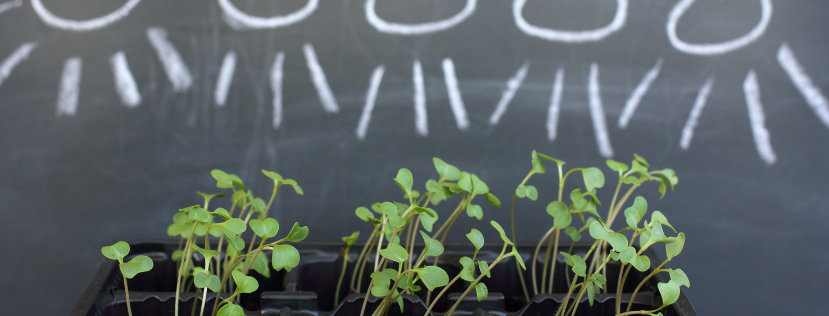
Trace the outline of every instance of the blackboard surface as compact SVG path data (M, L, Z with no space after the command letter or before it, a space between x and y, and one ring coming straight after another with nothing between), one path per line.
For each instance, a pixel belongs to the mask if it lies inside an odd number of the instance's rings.
M829 258L823 249L829 239L829 203L825 199L829 182L829 44L829 2L804 0L558 1L366 1L20 0L0 3L0 176L0 232L4 267L0 272L0 304L7 315L68 314L103 258L99 247L119 241L161 237L176 209L199 202L195 191L216 192L209 171L218 168L237 174L263 196L271 189L259 169L274 170L297 180L307 193L303 196L287 193L275 199L276 219L310 225L312 240L334 240L364 226L352 213L356 207L399 197L399 189L391 180L401 166L413 170L416 186L435 176L430 158L437 157L480 176L504 202L529 169L530 152L534 149L568 162L568 167L603 166L606 157L628 162L635 152L647 158L653 166L674 168L681 179L676 191L659 201L655 186L638 191L689 237L684 252L670 264L683 269L693 281L688 295L700 315L812 314L829 308L821 289L829 278ZM554 196L554 174L532 179L542 194L539 203L519 203L519 240L538 239L552 222L543 208ZM508 223L508 209L485 208L485 218ZM464 218L453 238L479 223Z

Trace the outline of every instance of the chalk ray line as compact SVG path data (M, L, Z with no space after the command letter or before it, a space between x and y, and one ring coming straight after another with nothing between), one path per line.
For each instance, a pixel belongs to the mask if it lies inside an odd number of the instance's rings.
M616 12L612 21L607 25L598 29L582 31L565 31L539 27L531 24L524 19L522 11L527 0L514 0L512 8L516 25L520 30L529 35L551 41L556 41L570 43L577 43L599 41L624 27L627 17L628 0L616 0L617 4Z
M16 8L18 8L22 6L22 0L17 0L13 1L10 1L0 4L0 13Z
M55 28L71 31L89 31L102 28L119 20L127 16L130 12L141 0L129 0L122 6L116 10L106 15L97 18L80 21L76 20L64 19L52 13L42 4L41 0L32 0L31 3L34 10L44 23Z
M795 86L803 96L806 102L811 108L817 117L829 128L829 102L823 94L818 86L814 84L811 78L807 73L802 65L797 60L793 52L786 43L783 43L778 51L777 58L778 62L788 75Z
M366 101L356 131L357 136L360 141L364 140L374 107L376 99L384 73L384 66L382 65L376 67L371 76L369 88L367 92Z
M775 163L777 159L772 147L770 140L770 134L765 125L765 116L762 105L758 81L754 69L749 71L743 85L746 99L747 108L751 125L754 142L760 158L769 166Z
M232 82L237 59L235 51L229 51L224 55L218 76L214 94L214 101L217 106L222 107L226 104L226 102L230 86Z
M425 89L423 73L422 67L419 59L416 59L413 64L414 105L415 115L415 125L417 133L422 136L428 136L428 119L426 106Z
M564 70L563 67L559 67L556 74L551 95L550 104L548 111L547 124L546 124L548 135L548 139L553 142L557 136L557 129L560 113L560 108L563 89Z
M642 99L649 89L652 84L659 75L663 62L663 58L660 57L653 68L648 71L639 84L634 90L628 99L618 121L618 125L621 129L625 129Z
M227 23L235 28L248 28L255 29L276 28L290 25L303 20L309 16L317 9L319 0L309 0L304 7L292 13L285 15L269 17L263 17L253 16L243 12L240 10L228 0L218 0L218 3L226 18Z
M463 9L455 15L447 19L431 22L415 24L405 24L388 22L378 16L375 9L376 4L376 0L367 0L365 4L366 19L374 28L381 32L386 33L402 35L418 35L432 33L445 30L453 27L465 20L475 11L477 0L467 0Z
M687 150L690 148L690 144L693 137L694 131L698 124L699 117L701 116L702 111L706 104L714 83L714 77L709 77L699 91L694 104L682 132L680 142L680 146L683 150Z
M600 155L606 158L611 158L614 153L610 143L605 116L600 95L599 74L599 66L594 62L591 66L589 77L589 106L598 148Z
M700 55L712 55L728 53L743 47L755 41L764 34L772 16L773 7L770 0L760 0L762 13L760 21L750 32L745 35L735 39L719 43L690 44L679 39L676 33L677 24L682 16L696 0L681 0L670 11L666 28L668 37L670 42L674 48L684 53Z
M317 91L323 107L328 113L338 113L339 109L338 105L331 89L328 83L324 72L317 58L314 48L310 43L306 43L303 48L309 70L311 74L312 80Z
M283 76L284 52L280 51L277 55L272 66L270 79L271 83L271 87L273 94L273 120L272 124L274 129L278 129L281 125L283 117L283 98L282 94Z
M467 114L458 85L454 64L452 60L446 57L442 62L442 66L444 74L444 77L451 108L457 125L460 130L465 130L469 125Z
M65 61L61 79L57 103L56 116L68 115L69 116L75 115L77 109L82 71L82 59L78 57L72 57Z
M496 125L499 121L501 117L506 111L511 101L526 77L529 65L529 61L525 61L523 65L518 69L513 77L508 80L507 87L503 92L501 98L498 103L495 110L491 116L489 121L490 125Z
M131 71L124 52L120 51L111 56L110 60L114 76L116 91L120 98L122 103L123 104L130 108L134 108L140 105L142 99L136 83Z
M2 86L2 83L9 77L16 66L20 63L28 58L30 54L38 45L34 42L28 42L23 44L1 63L0 64L0 86Z
M192 77L180 54L175 47L167 38L167 33L166 29L159 27L151 27L147 29L147 36L152 46L155 50L168 77L173 86L173 90L176 92L184 91L190 88L192 84Z

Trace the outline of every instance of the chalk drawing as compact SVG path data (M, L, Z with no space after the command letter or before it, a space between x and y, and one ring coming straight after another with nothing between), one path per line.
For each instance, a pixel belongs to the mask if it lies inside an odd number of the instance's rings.
M80 84L82 72L82 60L78 57L74 57L66 60L64 64L57 102L56 116L66 115L71 116L76 113L79 95Z
M240 10L228 0L218 0L218 4L223 12L228 24L235 28L263 29L270 28L276 28L290 25L303 20L313 13L317 8L319 0L309 0L304 7L292 13L286 15L269 17L262 17L252 16Z
M443 71L451 108L455 118L457 126L461 130L465 130L469 125L467 115L458 85L457 77L456 77L454 64L452 60L448 58L445 58L442 63Z
M655 66L650 70L646 74L628 99L622 113L619 118L618 125L621 129L625 129L644 95L646 94L652 84L658 76L664 59L661 56L657 61Z
M55 15L45 8L40 0L32 0L31 3L34 10L44 23L55 28L71 31L89 31L99 29L111 24L127 16L130 12L141 0L129 0L122 6L116 10L106 15L96 18L82 21L65 19Z
M276 56L275 60L271 69L270 81L273 94L273 128L278 129L281 125L283 114L282 94L283 76L284 52L279 52Z
M769 166L775 163L777 159L770 142L770 134L765 125L765 116L763 110L758 82L753 68L748 74L743 85L752 132L756 148L761 159Z
M762 10L760 22L748 33L741 37L728 41L716 43L690 44L679 39L676 33L677 24L681 17L696 0L681 0L670 11L666 28L669 39L674 48L684 53L700 55L709 55L724 54L743 47L753 42L763 35L771 19L773 10L771 0L760 0Z
M16 1L11 1L4 3L0 4L0 13L2 13L9 10L23 6L22 5L22 0L14 0Z
M168 77L173 86L173 90L177 92L183 91L189 89L192 84L192 78L190 73L180 54L171 42L167 41L167 32L164 28L156 27L147 28L147 36L152 46L155 50Z
M499 121L501 117L505 112L518 89L523 82L527 74L529 65L529 61L525 61L523 65L518 69L513 77L508 80L506 90L504 90L495 110L491 116L489 121L491 125L496 125Z
M311 74L312 80L318 93L321 102L325 110L330 113L339 113L339 108L332 91L328 84L325 74L316 56L314 48L310 43L306 43L303 48L309 70Z
M414 95L415 125L417 133L422 136L428 136L428 124L426 106L425 90L422 66L419 60L416 59L413 64L413 75Z
M131 108L137 107L141 102L142 98L138 90L137 85L129 67L124 51L120 51L111 56L110 61L112 68L115 81L116 90L123 104Z
M555 141L557 134L557 127L559 119L561 101L563 88L564 71L563 67L559 67L556 73L555 80L554 80L548 113L547 121L546 125L548 134L548 139L551 141Z
M365 4L366 19L374 28L381 32L386 33L402 35L418 35L432 33L445 30L455 26L463 21L467 18L475 11L477 0L467 0L463 9L455 15L447 19L432 22L415 24L404 24L387 22L378 16L375 10L376 0L367 0Z
M614 17L610 24L598 29L582 31L565 31L539 27L531 24L526 21L523 16L523 8L528 0L514 0L512 5L514 19L517 27L528 35L551 41L556 41L570 43L577 43L599 41L624 27L627 17L628 0L616 0L617 4L616 12Z
M614 153L610 143L605 116L600 95L599 76L599 69L597 64L593 63L590 70L588 91L589 97L589 106L598 148L600 155L606 158L611 158Z
M688 150L696 127L698 124L698 120L706 103L712 89L714 81L713 77L709 77L699 91L696 99L682 132L680 143L680 147L684 150Z
M806 72L802 65L798 61L792 51L785 42L778 50L777 59L779 63L788 75L795 86L803 96L806 102L812 109L816 116L829 128L829 102L823 94L818 86L814 84L811 78Z
M8 57L0 64L0 85L9 77L11 73L18 64L29 57L30 53L36 48L37 44L34 42L27 42L22 45L17 49Z
M232 51L225 53L219 73L214 94L214 101L217 106L223 107L226 102L228 93L234 74L236 63L236 53Z
M377 96L384 72L384 66L381 65L375 68L370 80L370 85L367 93L366 100L358 125L356 132L357 137L361 141L365 139L366 132L369 124Z

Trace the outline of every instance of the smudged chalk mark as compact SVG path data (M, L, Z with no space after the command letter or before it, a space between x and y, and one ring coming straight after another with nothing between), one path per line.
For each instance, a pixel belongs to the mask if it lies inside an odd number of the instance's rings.
M384 66L381 65L375 68L370 80L370 85L367 93L366 100L358 125L356 132L357 137L361 141L365 139L366 132L370 121L378 92L384 72Z
M34 42L27 42L22 45L17 49L8 57L0 64L0 85L9 77L11 73L18 64L27 59L32 51L36 48L37 44Z
M418 35L432 33L445 30L455 26L463 21L471 15L475 11L477 0L467 0L463 9L455 15L446 19L433 22L414 24L404 24L387 22L378 16L375 9L376 0L367 0L365 4L366 19L374 28L381 32L386 33L402 35Z
M676 32L677 25L680 19L688 9L696 0L681 0L670 11L666 28L669 40L673 47L678 50L685 53L699 55L714 55L727 53L743 47L755 41L763 35L771 19L773 9L771 0L760 0L762 13L760 21L750 32L743 36L732 40L719 43L690 44L679 39Z
M227 97L230 86L231 85L236 64L236 52L231 51L226 53L223 59L222 64L220 69L214 94L214 101L216 105L221 107L226 104Z
M617 0L617 8L614 18L610 24L598 29L583 31L564 31L534 26L525 20L522 12L527 0L514 0L512 5L514 19L517 27L522 31L528 35L544 39L550 41L556 41L568 43L577 43L599 41L622 28L626 24L628 0Z
M745 94L747 107L754 140L760 158L769 166L775 163L777 159L770 142L770 134L765 125L765 117L761 101L761 96L755 72L752 68L749 72L744 82L743 86Z
M625 129L644 95L646 94L652 84L658 76L664 59L661 56L657 61L655 66L650 70L646 74L628 99L621 115L618 121L618 125L621 129Z
M458 85L457 77L456 77L454 64L452 60L448 58L443 60L442 65L443 71L451 108L455 118L457 126L460 130L464 130L468 127L469 123L464 105Z
M503 91L502 96L497 105L495 110L491 116L489 121L491 125L496 125L499 121L501 117L505 112L518 89L523 82L527 74L529 65L529 61L525 61L523 65L518 69L513 77L508 80L506 90Z
M548 139L553 142L557 136L557 127L559 119L561 101L563 89L564 69L560 66L556 73L551 95L550 104L548 111L547 124L546 124L548 135Z
M129 65L124 52L120 51L111 56L109 61L112 67L115 81L116 90L123 104L131 108L137 107L141 102L142 98L138 90L137 85L129 67Z
M422 136L428 136L428 123L426 106L425 89L423 73L422 67L420 61L416 59L413 64L413 74L414 96L415 124L417 133Z
M180 92L189 89L192 84L192 77L180 54L175 47L167 38L167 33L166 29L159 27L152 27L147 29L147 36L152 46L155 50L169 79L173 86L173 91Z
M829 102L823 94L818 86L814 84L812 80L803 67L798 61L792 51L786 43L783 43L778 51L777 58L778 62L788 75L795 86L803 96L806 102L812 109L816 116L822 121L825 126L829 127Z
M611 158L614 153L610 143L605 116L600 95L599 74L599 69L597 63L592 63L589 76L589 85L588 89L589 95L589 106L598 148L600 155L606 158Z
M714 82L714 77L709 77L699 91L696 99L682 132L680 143L680 147L684 150L688 150L696 127L698 124L698 120L706 103L712 89Z
M339 113L339 108L332 91L329 86L324 72L316 56L314 48L310 43L306 43L303 48L309 70L311 74L312 80L318 93L321 102L325 110L330 113Z
M96 18L82 21L65 19L53 14L42 4L41 0L32 0L31 3L35 12L45 24L55 28L71 31L87 31L99 29L109 25L127 16L130 12L141 0L129 0L122 6L116 10L106 15Z
M278 129L281 125L283 114L282 94L283 76L284 52L279 52L276 57L271 69L271 74L270 78L273 95L273 128Z
M74 57L66 60L64 64L57 102L56 116L66 115L70 116L75 115L77 108L82 71L82 59L78 57Z

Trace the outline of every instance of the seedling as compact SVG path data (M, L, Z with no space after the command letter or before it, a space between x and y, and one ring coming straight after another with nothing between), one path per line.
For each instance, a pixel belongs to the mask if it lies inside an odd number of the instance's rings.
M120 241L110 246L103 247L101 251L104 256L110 259L118 261L124 284L127 307L129 316L132 316L127 279L131 279L137 274L151 270L153 266L153 261L148 257L144 255L140 255L135 257L128 262L124 262L124 258L128 255L130 248L129 244L123 241Z

